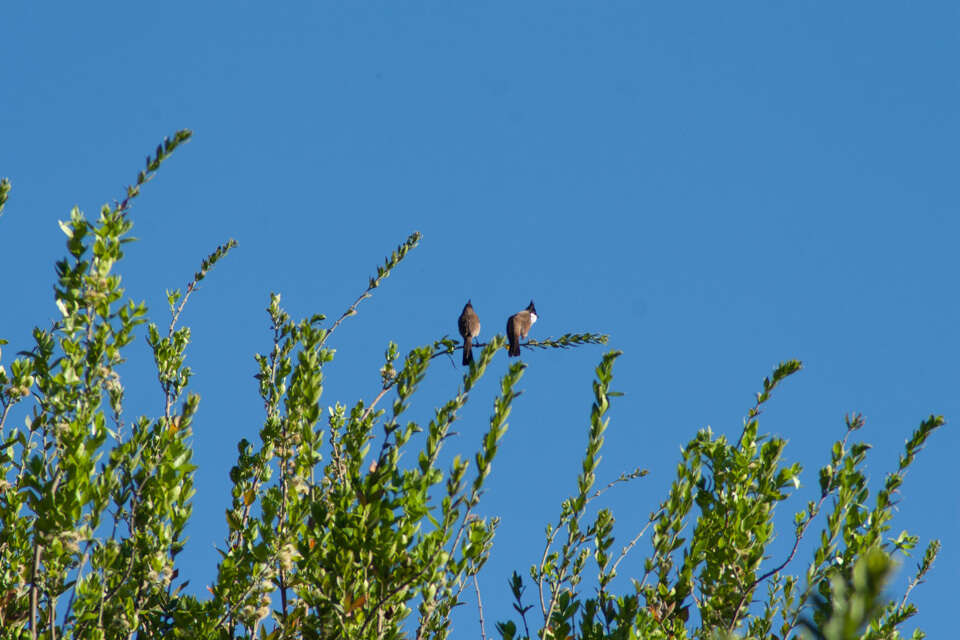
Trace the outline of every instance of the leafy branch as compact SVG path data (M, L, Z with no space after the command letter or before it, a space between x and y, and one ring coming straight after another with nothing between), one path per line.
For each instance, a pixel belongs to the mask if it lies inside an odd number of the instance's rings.
M2 178L0 181L0 215L2 215L3 210L8 198L11 188L11 184L8 178Z
M420 232L415 231L384 260L384 265L377 267L375 276L370 277L367 289L362 293L334 323L326 333L326 338L336 330L343 320L356 314L359 304L372 296L372 291L379 287L411 249L417 247L422 237Z

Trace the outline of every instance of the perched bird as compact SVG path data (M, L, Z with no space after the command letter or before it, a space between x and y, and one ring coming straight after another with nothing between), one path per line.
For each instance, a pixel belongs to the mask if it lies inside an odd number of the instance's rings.
M506 331L509 342L509 346L508 355L512 357L520 356L520 352L519 339L526 339L530 329L538 318L532 299L527 308L509 317L507 321Z
M471 301L468 300L458 320L458 329L460 334L464 340L462 365L466 366L473 362L472 345L473 340L478 336L481 327L478 316L474 310Z

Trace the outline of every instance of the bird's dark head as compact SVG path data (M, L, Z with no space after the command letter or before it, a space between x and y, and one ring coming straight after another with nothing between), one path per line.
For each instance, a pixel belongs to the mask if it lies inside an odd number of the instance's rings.
M536 309L533 301L532 299L526 310L536 314Z

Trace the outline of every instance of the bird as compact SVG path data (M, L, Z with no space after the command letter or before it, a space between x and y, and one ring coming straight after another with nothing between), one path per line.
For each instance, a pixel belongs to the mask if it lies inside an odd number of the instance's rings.
M458 320L458 329L460 334L464 340L462 364L465 366L471 364L474 360L472 352L472 342L479 334L481 327L478 316L473 308L471 300L468 300Z
M516 357L520 355L519 339L526 339L530 329L538 318L533 300L532 299L527 308L509 317L507 321L506 330L509 342L508 356L512 357Z

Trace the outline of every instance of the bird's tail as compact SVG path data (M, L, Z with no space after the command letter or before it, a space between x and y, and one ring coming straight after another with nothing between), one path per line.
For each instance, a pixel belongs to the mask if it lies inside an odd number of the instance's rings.
M520 355L519 339L516 323L516 315L515 315L508 318L506 326L506 332L509 343L508 350L508 357L516 357Z
M519 338L514 330L508 330L507 334L508 334L509 345L508 350L508 356L513 357L517 357L521 355L519 342Z
M474 362L474 358L472 352L472 348L473 336L466 336L464 339L463 353L462 364L466 366Z

